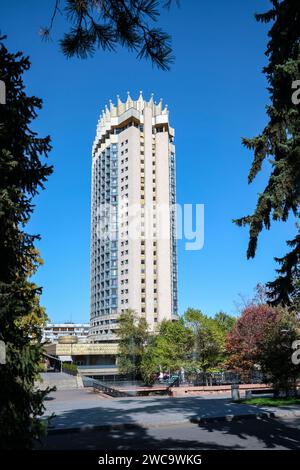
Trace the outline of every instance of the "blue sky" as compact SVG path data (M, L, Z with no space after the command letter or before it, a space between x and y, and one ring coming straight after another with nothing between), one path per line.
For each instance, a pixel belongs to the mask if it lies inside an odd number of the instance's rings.
M252 296L254 285L273 279L275 264L272 257L285 254L285 239L292 238L294 228L293 223L274 225L271 231L262 234L255 260L246 261L246 252L248 237L247 229L238 229L230 220L248 214L254 208L258 192L263 190L268 174L268 163L264 167L263 171L252 186L247 186L247 176L252 154L241 146L241 136L255 136L266 123L265 106L267 102L266 82L261 70L266 60L264 55L267 39L267 26L257 23L254 18L254 12L266 10L269 6L269 0L216 0L209 2L202 0L182 0L180 9L173 7L170 12L164 12L161 18L161 25L172 34L176 60L170 72L159 71L146 61L138 61L132 53L119 49L117 54L99 52L91 59L83 61L76 59L67 60L60 51L56 41L66 26L59 16L54 28L52 43L42 43L37 33L40 27L48 23L54 1L28 0L24 2L11 0L0 5L1 32L8 35L7 45L12 51L21 50L31 58L32 68L25 75L28 92L42 98L45 105L33 127L42 135L51 134L53 145L50 161L56 169L47 184L47 189L35 199L36 209L28 228L33 233L40 233L42 237L39 247L45 263L36 276L36 282L43 286L42 303L52 321L89 321L89 264L91 147L99 114L110 98L114 101L117 93L125 100L127 89L136 98L140 89L147 99L153 91L156 99L162 98L169 106L171 123L176 131L177 171L177 202L182 203L203 203L205 207L205 244L201 251L184 251L184 242L179 242L179 309L182 314L189 305L201 309L210 316L220 310L235 314L240 292L246 296Z

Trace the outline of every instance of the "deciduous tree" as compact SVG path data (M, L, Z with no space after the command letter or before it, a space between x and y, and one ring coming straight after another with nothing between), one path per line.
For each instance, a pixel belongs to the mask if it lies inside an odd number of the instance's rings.
M224 360L225 346L225 333L220 326L220 324L216 320L205 315L199 310L190 308L185 312L184 319L186 324L193 332L194 354L194 360L202 371L206 372L222 364Z
M214 319L219 326L222 331L224 335L226 335L232 330L235 325L237 320L236 317L234 317L224 312L220 311L214 317Z
M267 305L253 305L245 309L232 331L229 334L227 338L227 348L229 355L227 363L228 367L243 374L251 372L257 366L265 375L268 381L273 384L276 391L295 391L296 378L299 376L300 368L292 363L292 343L297 338L299 329L299 321L296 315L286 308L280 307L274 307Z
M229 355L227 362L228 368L241 372L248 373L252 371L258 363L258 355L261 350L264 340L264 332L268 325L276 320L276 313L275 309L267 305L254 305L254 304L245 308L232 331L228 334L227 339L226 348Z
M140 317L138 318L134 311L129 309L122 313L119 318L119 325L117 334L119 338L118 355L118 366L121 374L131 374L136 377L140 375L140 366L144 351L149 338L148 326L145 317Z
M187 328L184 323L183 319L179 319L178 321L174 322L166 320L162 321L158 329L157 335L153 337L146 350L142 363L143 378L149 377L160 370L173 372L179 371L191 358L193 347L193 334L190 328Z
M299 321L295 313L291 313L291 311L281 307L276 307L276 317L274 321L267 324L263 333L263 340L258 351L258 360L264 373L273 386L277 394L282 391L287 395L295 395L297 390L296 385L296 381L299 377L300 373L300 365L293 364L292 359L292 345L295 340L299 338Z

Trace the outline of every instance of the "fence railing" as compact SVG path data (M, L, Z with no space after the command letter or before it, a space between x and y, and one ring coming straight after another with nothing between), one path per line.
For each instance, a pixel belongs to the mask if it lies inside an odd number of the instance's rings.
M173 387L179 387L180 385L180 378L181 377L177 376L176 377L169 379L167 383L168 383L167 390L168 391Z
M93 379L91 383L94 390L99 390L107 395L114 397L127 397L132 396L127 393L118 389L108 385L103 382L99 381L100 380Z
M196 386L205 386L224 385L239 384L250 383L255 384L266 383L267 379L263 373L259 371L254 371L250 373L225 372L207 373L202 372L195 374L186 374L186 382L187 382Z
M264 375L259 371L255 371L249 374L242 374L233 372L201 373L194 374L191 376L187 374L184 381L182 381L182 377L176 375L165 381L152 384L154 390L156 385L165 386L164 390L168 393L171 388L176 387L184 386L188 384L198 386L210 386L227 385L248 383L253 384L257 384L268 383ZM89 377L83 377L84 386L93 388L113 397L131 397L134 395L139 395L144 393L142 381L117 380L114 382L96 379ZM135 388L127 392L123 389L133 387ZM148 392L151 392L151 386L148 386L149 388ZM121 391L120 387L124 387Z

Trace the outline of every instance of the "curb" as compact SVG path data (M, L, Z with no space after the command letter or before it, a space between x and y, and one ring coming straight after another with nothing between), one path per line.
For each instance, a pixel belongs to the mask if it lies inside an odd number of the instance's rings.
M269 412L265 411L267 412L251 413L235 415L215 416L208 417L192 418L191 417L190 422L196 424L204 424L212 422L228 422L237 421L241 419L255 419L270 418L274 418L275 414L273 412Z
M86 425L68 428L48 428L48 435L53 435L94 431L106 431L134 429L138 430L142 429L159 428L169 426L183 425L188 423L197 424L204 424L212 422L230 422L242 419L251 419L274 418L275 414L272 412L261 412L257 413L251 413L235 415L216 416L206 417L192 418L185 420L175 422L167 422L159 424L149 425L143 425L135 423L125 423L106 425Z
M66 434L71 433L78 433L92 431L108 431L117 430L136 429L140 429L145 427L134 423L121 423L123 424L101 425L85 425L76 427L66 428L54 428L48 427L47 434L48 435Z
M278 418L299 418L300 416L300 410L290 410L274 409L271 411L265 411L272 413L273 417Z

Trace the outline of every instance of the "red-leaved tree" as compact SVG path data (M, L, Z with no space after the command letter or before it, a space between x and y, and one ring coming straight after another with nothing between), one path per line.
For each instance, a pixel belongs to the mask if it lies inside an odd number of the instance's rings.
M258 359L265 340L264 333L268 328L268 326L276 321L277 313L275 309L267 305L250 305L244 309L241 316L232 330L227 336L226 347L229 357L227 361L227 367L241 373L247 373L253 370L258 363Z
M283 393L287 395L292 395L296 394L297 386L297 381L300 376L300 365L292 362L292 346L295 340L299 338L299 318L285 308L281 307L274 307L264 304L253 304L245 308L232 331L227 335L226 347L229 357L227 361L227 367L238 372L243 375L248 375L257 365L264 374L268 383L272 384L276 394Z

